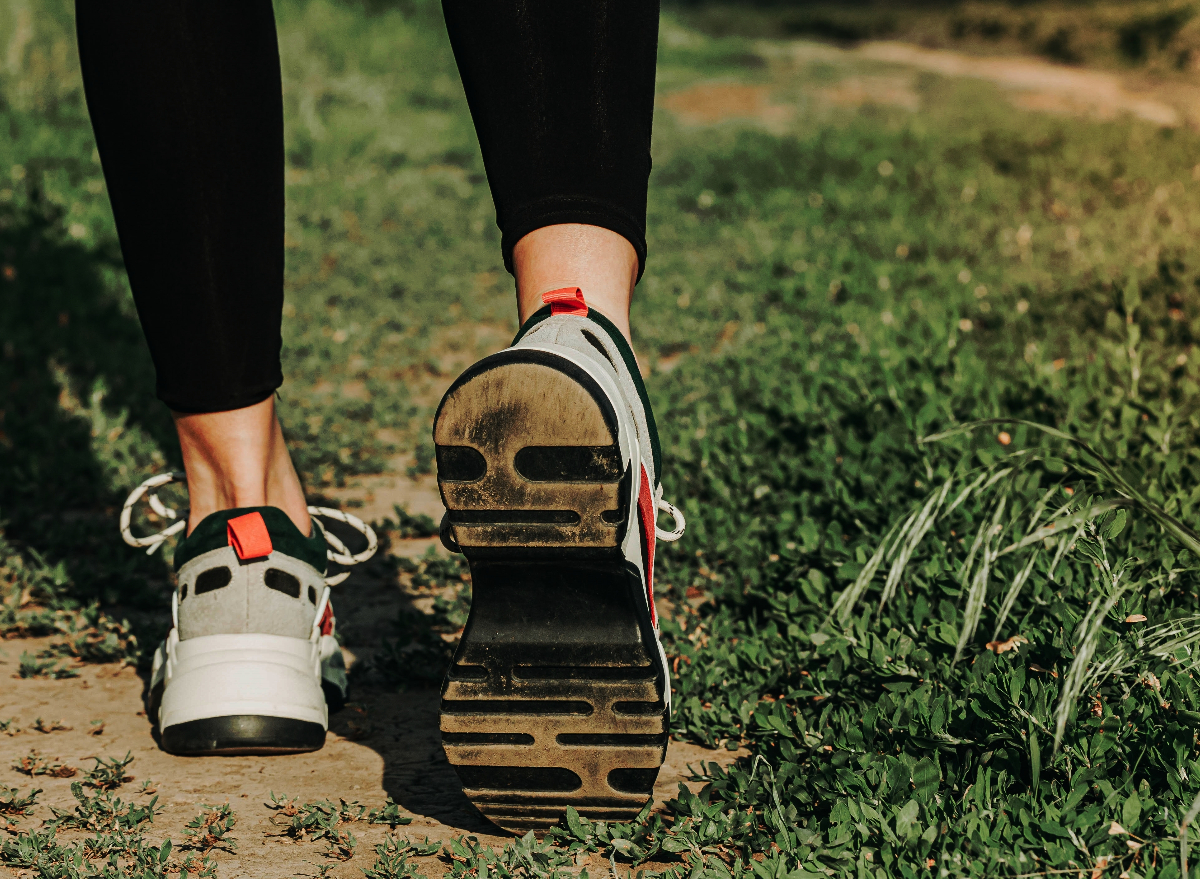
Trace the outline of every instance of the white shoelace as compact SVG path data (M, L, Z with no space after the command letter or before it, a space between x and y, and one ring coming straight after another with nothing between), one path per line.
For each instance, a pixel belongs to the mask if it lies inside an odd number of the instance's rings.
M667 542L675 542L683 536L686 527L686 523L683 513L676 507L662 498L663 488L660 482L654 494L656 510L670 514L674 521L674 528L670 531L666 531L655 525L655 531L657 539Z
M128 545L139 548L146 547L148 555L152 555L165 541L186 528L188 511L177 511L163 504L154 490L174 482L186 482L186 474L175 471L156 475L145 480L129 495L123 506L120 518L121 536ZM374 555L378 546L377 536L371 527L360 519L346 512L326 507L309 506L307 510L328 544L327 559L341 565L348 566L366 561ZM133 506L148 493L147 502L153 511L162 518L175 521L162 531L143 537L136 536L130 531ZM357 553L351 553L348 547L318 520L317 516L343 522L361 533L367 539L367 548ZM326 585L337 585L349 577L349 571L325 578Z

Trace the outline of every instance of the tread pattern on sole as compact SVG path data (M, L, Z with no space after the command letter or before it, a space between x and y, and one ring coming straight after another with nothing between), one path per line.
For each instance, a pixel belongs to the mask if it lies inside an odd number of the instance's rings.
M476 560L470 562L475 586L472 610L443 691L441 727L447 759L458 771L466 793L485 816L504 829L521 833L554 825L571 805L588 818L629 821L647 804L668 743L664 673L654 661L656 649L646 612L638 613L637 575L616 565Z
M439 463L438 479L454 540L470 563L473 585L472 609L442 691L441 727L445 751L469 798L495 825L515 833L545 829L560 821L569 805L593 820L631 821L649 801L667 746L666 681L638 570L625 560L620 545L629 527L632 467L620 458L618 416L596 381L568 360L544 352L508 351L473 366L446 392L433 428Z
M486 682L449 681L445 699L453 705L453 712L443 711L441 724L447 758L459 773L467 795L491 821L513 832L552 826L561 818L569 804L588 817L630 821L647 803L667 746L666 714L660 709L658 716L630 716L613 710L618 701L648 701L657 697L655 681L585 680L585 669L579 669L579 675L568 681L540 681L535 685L512 682L509 712L500 714L493 686ZM564 711L555 711L555 703L545 699L548 689L558 689ZM585 700L593 709L584 715L577 706ZM535 700L520 698L531 689L541 698ZM469 712L471 704L487 708L483 711Z
M480 362L454 383L439 406L434 428L440 487L454 541L460 548L619 547L628 517L628 487L618 445L618 423L615 411L594 379L571 361L542 352L506 352Z

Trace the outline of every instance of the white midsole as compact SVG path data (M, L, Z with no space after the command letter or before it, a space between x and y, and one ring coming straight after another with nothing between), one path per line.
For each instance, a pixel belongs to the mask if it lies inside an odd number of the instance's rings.
M320 641L262 634L227 634L196 637L181 642L173 631L155 657L155 680L161 677L165 684L159 714L160 729L194 720L235 715L280 717L318 723L327 728L328 711L321 685Z

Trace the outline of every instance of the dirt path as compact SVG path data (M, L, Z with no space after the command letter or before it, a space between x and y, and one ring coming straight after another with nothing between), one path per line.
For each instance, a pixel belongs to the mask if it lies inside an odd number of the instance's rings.
M963 77L989 81L1003 90L1014 105L1022 109L1108 120L1127 115L1165 128L1185 125L1200 129L1200 85L1184 79L1170 80L1155 79L1141 73L1122 74L1057 64L1031 57L974 56L948 50L934 50L897 42L869 42L847 49L806 41L762 41L756 47L761 56L773 63L770 83L736 84L727 81L696 84L664 95L660 103L687 124L709 124L735 118L755 120L769 129L778 129L795 114L796 108L782 93L793 90L798 81L806 94L836 105L851 106L872 103L919 111L922 101L912 82L916 72L930 72L949 77ZM797 71L814 62L826 62L845 71L841 81L808 85ZM891 69L863 71L863 61L889 65Z
M1024 109L1081 114L1107 120L1125 113L1160 126L1175 127L1185 120L1196 121L1200 112L1200 90L1178 84L1137 82L1133 77L1052 63L1028 57L978 57L946 50L932 50L895 42L870 42L852 50L860 57L937 73L946 76L967 77L989 81L1012 93L1013 102ZM1186 106L1177 106L1183 98Z
M147 836L156 841L169 836L177 843L183 839L182 827L207 804L229 803L236 813L237 853L215 852L220 876L274 878L318 874L316 864L336 864L329 876L356 877L375 860L373 847L383 839L387 829L357 821L348 828L359 840L354 858L341 864L324 858L322 842L297 843L281 835L266 804L272 792L308 801L345 799L376 808L390 795L413 821L398 831L412 838L441 841L467 833L488 844L506 843L466 800L440 747L437 692L426 688L400 693L377 690L359 691L349 707L333 717L325 748L312 754L279 757L181 758L165 754L156 745L143 709L144 682L131 667L84 666L78 678L66 680L19 679L16 674L22 652L37 653L50 639L0 641L0 723L12 717L20 732L0 733L0 787L42 788L41 806L31 818L16 819L28 828L49 817L49 804L67 810L74 806L70 778L26 777L10 767L33 751L85 771L93 766L90 756L135 757L128 770L135 778L117 792L123 799L146 804L151 796L137 792L150 780L163 809ZM726 765L735 755L672 742L655 791L659 805L676 794L678 783L689 776L687 765L716 760ZM422 859L421 870L432 877L445 872L446 865L435 858ZM39 717L47 728L59 721L69 729L45 733L33 729ZM0 867L0 876L20 876L21 872ZM89 734L97 720L104 724L101 735ZM80 834L66 831L63 839L80 838Z

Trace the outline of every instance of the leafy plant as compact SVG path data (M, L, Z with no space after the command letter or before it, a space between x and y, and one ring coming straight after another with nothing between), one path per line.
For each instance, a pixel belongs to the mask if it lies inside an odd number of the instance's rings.
M154 815L163 810L157 806L157 795L145 805L124 802L106 790L101 790L90 796L83 791L83 783L76 781L71 783L71 791L77 802L74 811L70 812L51 806L55 826L98 832L116 832L127 833L135 830L143 823L153 822Z
M542 879L565 879L567 875L586 877L586 870L578 872L571 856L548 840L540 842L532 831L498 851L484 845L474 836L452 838L443 846L442 857L449 862L448 876L458 879L483 879L490 876L496 879L515 879L519 877L538 877Z
M277 812L272 821L285 827L284 833L297 840L326 840L325 856L339 860L346 860L353 856L357 841L355 837L340 825L360 820L368 808L356 802L351 803L341 800L336 804L324 800L301 804L298 798L277 797L272 791L267 808Z
M381 844L375 846L376 860L370 867L363 870L366 879L426 879L425 875L418 870L416 865L409 862L410 857L426 857L437 854L441 847L438 843L430 844L427 837L424 843L414 843L410 840L389 835Z
M23 679L39 677L45 677L55 679L66 679L78 677L78 671L59 665L53 658L42 662L27 652L23 652L20 658L18 676Z
M125 770L134 759L130 751L122 758L115 758L93 757L94 767L85 772L84 785L102 790L114 790L126 782L133 780L133 776L126 774Z
M402 809L389 795L383 807L376 809L371 809L367 815L368 822L372 824L386 824L392 831L398 826L406 825L412 823L412 818L402 814Z
M46 734L58 731L65 731L73 729L66 725L64 721L44 721L41 717L37 717L30 728L35 731Z
M236 815L227 802L218 806L202 806L203 811L192 818L185 827L185 840L184 845L206 854L214 848L220 848L232 853L237 851L237 840L229 835L236 824Z
M381 524L380 530L390 532L400 539L422 538L436 536L439 530L438 523L426 514L412 514L397 503L393 508L395 519L385 519Z
M74 777L78 771L75 767L41 756L36 751L32 751L13 765L13 769L29 776L45 776L61 778L67 778Z

